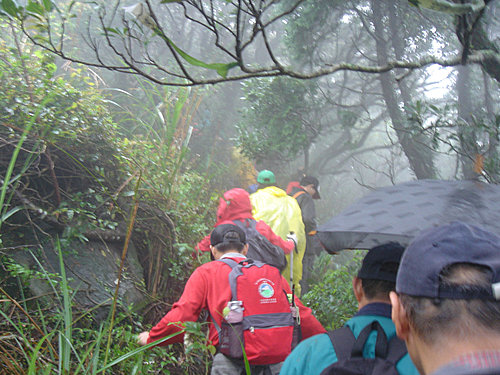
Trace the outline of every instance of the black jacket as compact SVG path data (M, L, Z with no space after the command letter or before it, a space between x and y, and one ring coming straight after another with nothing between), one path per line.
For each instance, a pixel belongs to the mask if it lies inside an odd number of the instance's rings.
M314 202L312 196L300 187L293 187L289 195L293 197L298 193L301 192L300 195L296 195L296 199L301 209L302 214L302 218L305 228L306 234L316 230L317 226L316 221L316 215Z

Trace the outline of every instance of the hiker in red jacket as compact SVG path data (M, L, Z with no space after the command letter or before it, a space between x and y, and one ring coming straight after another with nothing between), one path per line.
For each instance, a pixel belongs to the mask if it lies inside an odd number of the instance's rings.
M209 333L208 342L220 349L221 344L217 328L222 326L223 319L227 317L226 307L234 295L231 286L229 276L233 269L223 261L229 259L237 263L248 261L245 256L248 249L245 234L242 229L233 224L223 224L216 227L212 232L210 239L210 249L215 260L204 264L196 269L188 280L181 298L173 305L171 310L162 318L160 322L149 331L142 332L138 337L139 344L144 345L176 333L182 331L182 322L196 321L203 309L208 310ZM311 310L303 305L297 297L293 297L290 287L287 282L274 267L260 263L257 269L262 269L263 275L259 281L264 280L263 284L252 283L247 289L257 288L260 294L259 298L242 301L246 312L255 310L258 305L260 310L270 309L286 292L285 298L292 298L298 308L300 319L300 330L304 339L311 336L326 332L322 326L312 314ZM291 352L292 332L288 332L288 342L283 342L281 346L271 342L260 350L249 351L248 359L252 367L252 374L259 374L264 373L266 367L270 367L273 375L278 373L285 356ZM220 351L215 355L211 374L222 375L227 375L239 373L244 369L243 361L232 359ZM253 325L242 329L249 331L245 345L251 345L254 339L252 334L258 335L266 334L267 329L254 329ZM276 323L276 316L281 314L271 314L271 325L267 328L275 330L276 334L282 336L280 329L285 327ZM166 345L183 341L183 334L178 334L158 345ZM281 353L276 362L271 359L265 359L277 351ZM261 322L251 320L258 328ZM287 308L290 302L286 299Z
M222 224L231 224L236 220L243 221L246 219L253 219L252 212L252 208L248 192L240 188L235 188L225 192L220 201L217 211L217 220L214 226L215 227ZM274 233L270 226L260 219L256 225L257 231L269 240L273 244L282 248L285 254L289 254L293 250L295 245L293 240L286 241ZM210 235L208 235L196 245L195 249L204 252L210 251Z

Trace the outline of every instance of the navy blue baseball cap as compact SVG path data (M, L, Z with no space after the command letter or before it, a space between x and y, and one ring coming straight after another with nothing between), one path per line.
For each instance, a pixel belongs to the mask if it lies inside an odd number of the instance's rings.
M394 242L391 242L374 247L368 251L362 262L362 264L357 276L362 279L367 279L387 281L395 283L399 264L403 253L404 253L404 247L398 243Z
M221 224L214 228L210 236L210 243L213 247L223 243L246 243L246 237L245 233L241 228L236 225L232 224Z
M402 258L396 279L396 292L418 297L454 299L479 299L500 300L500 237L475 226L456 221L451 223L423 231L408 246ZM468 287L450 287L444 288L440 283L440 277L445 268L455 264L469 264L486 267L492 271L491 288L479 289L475 286Z

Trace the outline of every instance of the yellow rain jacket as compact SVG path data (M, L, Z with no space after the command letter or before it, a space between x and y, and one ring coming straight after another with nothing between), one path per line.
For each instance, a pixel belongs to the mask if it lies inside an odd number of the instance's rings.
M262 220L268 224L276 234L286 241L288 232L294 232L297 236L297 251L293 255L293 283L295 286L295 292L299 297L301 292L300 281L302 278L302 261L304 256L306 244L305 228L302 219L301 211L296 199L287 195L285 191L275 186L270 186L257 191L249 196L253 207L252 214L256 220ZM290 255L286 255L288 263L282 273L286 280L290 281Z

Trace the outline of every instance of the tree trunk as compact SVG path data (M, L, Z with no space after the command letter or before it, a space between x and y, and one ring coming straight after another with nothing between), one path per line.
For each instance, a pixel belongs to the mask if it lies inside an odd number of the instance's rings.
M485 105L487 113L487 118L490 126L491 126L489 134L489 141L488 148L485 155L489 162L489 168L487 168L487 172L492 181L491 182L500 183L500 156L498 151L499 139L499 132L500 130L497 125L496 115L494 107L493 100L491 93L491 86L488 73L483 70L483 79L485 100Z
M394 128L404 153L407 157L411 168L418 179L431 179L436 178L436 173L433 154L428 146L428 142L425 138L415 126L410 126L407 121L405 115L399 106L402 100L406 108L408 105L404 99L404 95L398 89L393 71L389 72L380 74L380 79L384 100ZM388 47L386 39L387 35L383 21L383 13L381 7L384 5L378 0L371 0L371 5L373 13L373 22L375 27L377 59L378 64L385 65L388 61ZM401 30L390 37L392 38L401 38ZM398 97L398 90L403 100ZM409 100L408 94L405 100ZM391 7L394 2L391 0Z
M460 152L459 157L462 173L464 179L473 179L477 177L477 175L474 171L474 161L477 153L476 138L472 116L473 110L470 88L470 67L466 65L457 67L457 72L458 70L456 87L458 95L458 117L457 121L458 127L458 134L460 142Z

